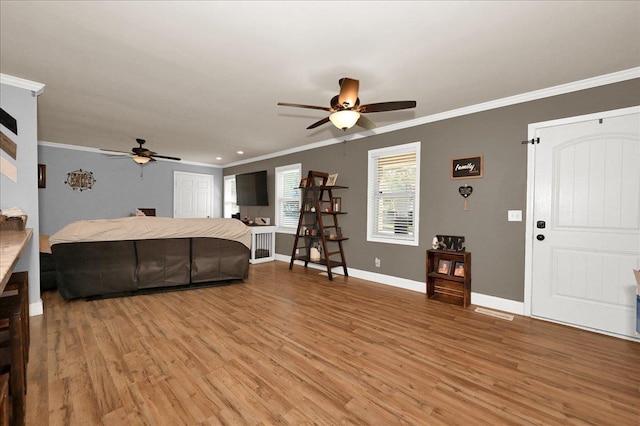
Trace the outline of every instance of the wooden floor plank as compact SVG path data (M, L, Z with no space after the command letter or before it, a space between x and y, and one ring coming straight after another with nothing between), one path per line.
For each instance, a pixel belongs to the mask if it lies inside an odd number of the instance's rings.
M393 424L431 425L474 424L528 425L593 424L640 425L640 344L524 317L506 321L426 298L424 294L340 276L331 281L312 270L297 267L290 271L284 262L251 265L249 279L224 286L97 301L63 301L56 292L43 293L44 315L31 320L31 351L28 369L27 425L150 425Z

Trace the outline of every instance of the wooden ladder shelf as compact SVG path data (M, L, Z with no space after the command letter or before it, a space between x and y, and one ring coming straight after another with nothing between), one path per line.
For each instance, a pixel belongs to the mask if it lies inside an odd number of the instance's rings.
M310 263L326 265L329 280L333 280L332 268L342 267L345 276L349 276L342 243L349 239L344 236L338 223L338 216L346 213L342 211L341 199L333 197L333 190L348 188L343 186L327 186L328 173L313 171L309 171L306 179L301 183L302 197L303 203L301 209L290 262L289 269L292 269L295 260L304 261L305 268ZM312 258L312 247L320 251L320 258ZM331 251L327 248L331 247Z

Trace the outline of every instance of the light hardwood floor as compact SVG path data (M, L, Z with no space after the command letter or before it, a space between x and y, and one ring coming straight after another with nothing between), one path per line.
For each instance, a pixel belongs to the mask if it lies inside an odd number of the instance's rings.
M496 425L515 424L640 425L640 344L522 317L510 322L428 299L423 294L339 276L332 283L315 271L296 266L291 273L283 262L251 265L249 280L227 286L96 301L63 301L56 292L43 294L44 315L32 318L31 350L28 376L27 425L206 425L335 424Z

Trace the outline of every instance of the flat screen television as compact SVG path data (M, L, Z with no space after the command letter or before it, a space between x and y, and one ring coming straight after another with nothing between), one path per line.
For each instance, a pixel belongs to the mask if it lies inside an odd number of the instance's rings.
M236 186L237 204L240 206L268 206L267 175L267 170L236 175Z

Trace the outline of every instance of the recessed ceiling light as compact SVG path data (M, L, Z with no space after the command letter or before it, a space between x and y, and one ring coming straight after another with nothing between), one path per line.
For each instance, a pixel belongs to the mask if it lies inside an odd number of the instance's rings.
M217 157L214 159L218 160L222 160L222 157Z
M237 154L241 155L245 153L244 152L240 150L236 152L238 153Z

